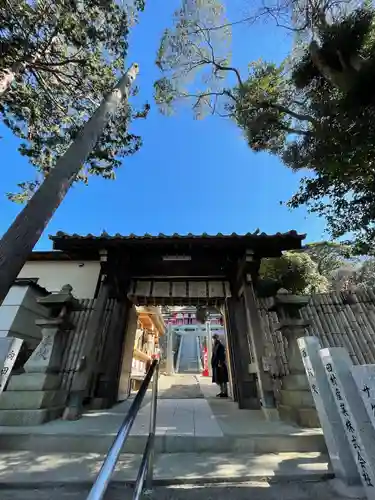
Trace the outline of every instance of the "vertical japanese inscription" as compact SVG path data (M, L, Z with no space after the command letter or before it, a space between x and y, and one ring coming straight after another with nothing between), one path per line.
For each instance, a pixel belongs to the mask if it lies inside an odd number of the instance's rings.
M3 365L0 371L0 393L3 391L11 373L12 369L17 357L23 342L23 340L15 338L5 338L0 341L8 344L8 351L6 355L4 360Z
M340 415L352 449L352 452L362 479L363 484L367 488L374 488L374 473L371 468L365 451L354 419L338 378L332 363L325 363L325 368L332 391L338 407Z

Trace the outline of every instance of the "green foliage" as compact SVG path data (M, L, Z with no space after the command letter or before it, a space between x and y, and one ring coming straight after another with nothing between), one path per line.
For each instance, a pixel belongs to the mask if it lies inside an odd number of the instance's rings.
M375 131L375 106L372 86L375 64L374 12L359 9L339 22L321 28L317 43L307 48L299 61L288 60L281 68L262 62L261 71L251 71L244 85L251 90L245 101L238 100L233 107L233 116L239 126L243 129L251 148L256 151L268 151L279 156L287 166L296 171L309 172L302 179L299 190L288 203L293 209L307 203L311 211L326 218L332 238L339 238L350 232L355 242L354 249L356 253L374 254L375 223L375 199L374 195L375 177L375 150L373 138ZM246 101L258 102L258 95L253 89L266 84L267 99L262 107L252 106L249 111ZM273 76L272 85L269 81L269 74ZM240 85L236 91L239 96L241 91Z
M226 25L225 9L219 0L182 0L181 8L175 12L173 26L164 31L157 54L156 63L163 75L155 84L155 99L162 113L171 115L176 104L187 98L192 100L192 106L195 118L201 118L208 112L212 112L216 107L218 95L223 95L222 81L230 60L230 27ZM216 31L217 25L225 26L221 29Z
M15 79L11 86L0 98L0 116L3 122L22 142L19 150L36 168L38 179L18 184L21 192L15 195L8 193L10 199L20 202L27 200L77 135L82 125L93 113L106 93L111 90L122 72L128 45L129 15L131 9L144 9L144 1L130 2L127 8L115 0L104 1L99 0L77 1L59 0L55 2L12 0L5 0L0 6L0 43L3 53L0 62L0 80L6 71L15 70ZM90 175L100 175L105 178L113 179L123 157L137 152L141 145L141 137L127 133L132 118L144 117L148 107L140 113L134 113L126 103L118 111L114 119L109 123L77 179L87 182Z
M281 25L285 14L298 23L295 28L299 35L303 32L310 36L300 37L299 47L302 51L296 60L296 50L279 66L267 61L257 61L251 64L247 75L241 75L237 69L230 66L227 57L217 64L222 56L223 39L229 35L221 32L221 40L214 43L210 35L219 33L223 20L218 19L207 29L203 29L195 17L193 23L199 29L192 29L191 18L182 11L178 13L173 30L167 30L162 41L157 63L163 74L156 87L156 99L164 110L172 111L181 99L193 99L193 110L199 118L204 109L219 115L232 118L244 133L250 147L255 151L265 151L277 155L288 167L303 174L299 190L288 203L288 207L294 208L307 204L312 212L326 218L328 229L335 240L349 233L355 244L353 248L356 253L375 254L375 142L375 94L372 89L375 73L375 37L373 4L369 1L363 8L352 11L353 2L327 1L306 4L297 0L288 0L272 9L266 4L264 8ZM203 49L192 39L198 32ZM235 78L234 84L230 80L230 76ZM205 79L204 74L214 78ZM226 73L228 80L223 79Z
M291 114L292 110L290 107L291 91L289 82L285 78L285 66L278 67L274 64L261 61L257 61L249 65L249 77L232 91L233 101L227 108L238 125L244 132L250 146L256 151L260 151L266 149L276 154L283 150L285 142L288 136L293 130L293 118Z
M375 259L371 258L364 261L357 267L349 277L348 281L350 286L355 289L366 288L375 288Z
M266 289L273 295L278 289L283 288L296 294L307 294L325 292L329 290L329 283L327 279L319 273L317 265L307 253L286 252L279 258L263 259L261 263L259 274L261 279L259 283L260 293L267 294Z
M357 262L352 256L353 250L351 246L347 244L325 241L320 242L311 243L304 246L300 252L304 253L310 256L313 261L317 264L319 273L329 279L331 278L333 273L344 266L353 265Z

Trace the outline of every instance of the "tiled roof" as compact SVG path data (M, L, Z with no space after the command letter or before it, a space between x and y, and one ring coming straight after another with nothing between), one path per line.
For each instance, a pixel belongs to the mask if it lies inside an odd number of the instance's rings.
M94 235L90 233L85 235L74 234L70 234L59 231L54 235L50 235L49 238L53 241L64 239L65 240L97 240L101 239L112 240L145 240L168 239L217 239L254 238L258 239L291 238L301 241L307 236L304 234L299 234L294 230L284 233L278 233L270 235L258 230L252 233L240 234L235 233L229 234L225 234L219 233L212 235L205 233L197 235L191 233L185 234L181 234L175 233L170 235L166 235L162 233L155 235L148 234L140 235L131 234L127 235L122 235L118 233L111 235L104 231L99 235Z
M30 278L17 278L14 282L14 286L29 286L38 290L46 295L50 293L47 289L38 284L34 279Z

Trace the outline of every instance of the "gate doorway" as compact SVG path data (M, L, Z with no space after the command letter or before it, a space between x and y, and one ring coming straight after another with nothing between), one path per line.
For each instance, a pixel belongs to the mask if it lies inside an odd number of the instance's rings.
M273 386L269 375L264 368L264 337L257 308L256 296L258 272L261 259L280 256L283 250L299 249L305 236L292 231L288 233L271 235L255 233L210 236L206 234L199 236L190 235L126 236L104 234L98 237L58 234L52 238L55 250L61 250L77 258L100 260L101 268L97 289L96 314L99 324L101 317L100 309L109 297L128 304L126 308L126 329L131 328L134 305L171 307L180 306L196 307L200 311L218 310L222 316L227 338L227 347L231 369L233 397L241 408L274 408ZM95 359L87 352L87 370L95 370ZM112 352L123 350L123 345L111 345Z

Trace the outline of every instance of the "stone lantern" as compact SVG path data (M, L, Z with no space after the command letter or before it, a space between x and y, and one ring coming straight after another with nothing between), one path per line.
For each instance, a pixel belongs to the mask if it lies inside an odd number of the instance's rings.
M306 329L309 325L308 321L304 319L301 314L301 309L308 304L310 297L301 295L295 295L281 288L273 299L273 303L269 310L277 312L279 319L277 330L281 331L283 336L287 340L286 353L289 370L289 374L284 377L282 382L281 399L281 403L278 408L280 417L284 420L293 422L303 427L319 427L320 425L304 367L297 339L306 335Z
M66 331L71 330L73 326L69 320L69 313L80 308L78 300L73 297L72 293L72 287L69 285L64 285L60 292L50 294L45 297L38 299L38 303L50 310L50 317L36 320L36 325L40 327L42 332L42 341L26 363L24 368L27 373L38 373L53 374L60 373L62 357L65 346Z
M69 313L80 308L79 301L73 297L71 285L64 285L60 291L38 299L38 303L42 305L50 311L49 317L36 320L36 324L41 328L42 340L24 366L25 373L11 377L7 391L3 393L0 399L0 424L5 425L36 425L60 417L64 409L67 395L65 391L61 390L62 368L62 358L66 344L66 333L74 327L69 320Z

